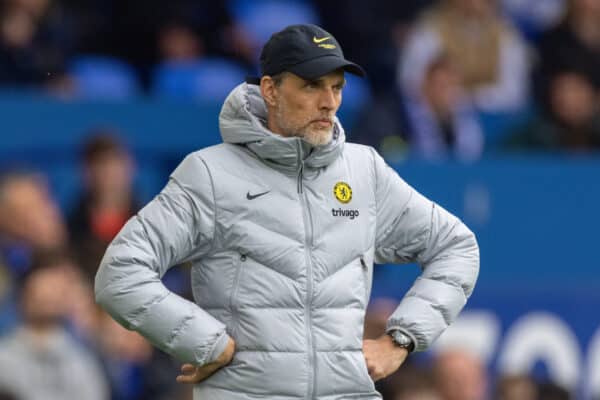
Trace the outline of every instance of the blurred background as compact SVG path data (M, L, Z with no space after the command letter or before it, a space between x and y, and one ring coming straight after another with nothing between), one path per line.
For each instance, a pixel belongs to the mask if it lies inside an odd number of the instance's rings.
M600 399L600 263L596 252L600 244L600 0L281 0L169 0L1 0L0 5L0 399L191 400L191 389L174 383L180 365L113 321L93 303L93 278L103 251L126 220L158 193L184 154L220 142L217 117L225 95L248 75L257 75L257 56L270 34L292 23L317 23L333 34L343 46L346 57L364 66L369 75L365 81L349 76L339 116L351 141L374 146L409 184L463 219L477 235L481 250L481 274L467 309L429 352L412 355L398 373L377 384L386 400L527 400ZM365 337L381 335L386 319L420 271L417 266L377 266ZM189 270L179 265L165 275L165 284L180 295L190 297Z

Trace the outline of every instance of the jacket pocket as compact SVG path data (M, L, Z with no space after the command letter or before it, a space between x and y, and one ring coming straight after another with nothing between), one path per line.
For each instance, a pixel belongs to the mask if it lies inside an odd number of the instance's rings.
M241 280L245 263L248 257L244 254L235 253L233 257L233 262L235 265L235 273L232 287L229 302L229 306L231 314L231 329L230 336L236 340L237 340L236 334L238 329L239 322L238 313L239 304L237 295Z
M369 302L371 292L372 280L372 270L373 266L365 255L360 255L360 262L362 273L363 283L364 287L364 291L365 307L367 307Z

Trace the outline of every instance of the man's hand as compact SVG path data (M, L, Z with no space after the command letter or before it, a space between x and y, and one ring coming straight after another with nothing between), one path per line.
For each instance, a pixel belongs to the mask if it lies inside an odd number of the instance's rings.
M213 362L200 366L194 366L188 363L181 366L182 375L177 376L176 381L179 383L183 383L196 384L206 379L219 369L230 363L233 358L235 350L235 344L234 340L230 338L228 343L222 354Z
M388 376L397 370L404 362L408 354L408 350L394 344L392 337L386 334L374 340L363 340L363 352L366 362L369 374L374 381L380 380Z

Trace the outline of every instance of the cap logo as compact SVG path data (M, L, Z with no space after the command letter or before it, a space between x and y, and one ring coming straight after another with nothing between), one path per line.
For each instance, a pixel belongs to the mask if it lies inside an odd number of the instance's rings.
M333 44L325 43L321 43L330 39L331 39L331 36L321 37L323 38L318 38L315 36L313 36L313 42L318 45L318 47L324 48L327 49L334 49L337 47Z
M318 44L327 40L331 38L332 37L328 36L322 38L318 38L315 36L313 36L313 42L317 44Z

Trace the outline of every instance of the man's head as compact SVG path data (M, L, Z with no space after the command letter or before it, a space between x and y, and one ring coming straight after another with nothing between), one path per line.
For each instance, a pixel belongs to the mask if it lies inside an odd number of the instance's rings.
M597 110L597 95L591 82L583 75L575 71L562 71L554 76L551 80L550 85L550 103L552 115L561 123L569 127L579 127L584 126L592 120Z
M434 361L433 370L436 387L444 400L481 400L485 398L487 379L485 368L478 358L468 352L457 349L453 350L447 350L437 355Z
M270 130L283 136L290 137L295 136L300 137L312 145L325 145L331 141L334 127L334 117L342 101L342 89L345 83L343 70L336 70L314 80L307 80L289 72L284 72L274 77L264 76L261 80L261 91L268 110L268 126Z
M58 252L42 252L37 254L31 267L21 278L21 310L25 324L32 329L42 330L58 326L67 315L69 305L71 280L71 271L76 268L72 259L64 253Z
M132 158L124 145L119 141L114 133L110 131L100 130L93 133L86 142L83 149L83 157L87 187L95 197L109 197L117 195L128 196L130 191L133 177L133 163Z
M436 59L427 67L422 92L429 106L439 119L450 119L460 99L463 89L459 71L448 57L443 56Z
M342 97L342 89L345 83L344 71L361 76L365 75L361 67L345 59L340 45L331 34L314 25L292 25L273 35L263 48L261 55L261 63L262 77L260 81L261 92L268 111L268 128L275 133L288 137L297 136L314 145L325 145L332 139L334 117L341 103Z
M35 249L52 249L59 248L65 245L66 235L66 228L61 214L57 205L50 195L46 183L42 177L28 172L8 172L0 176L0 233L14 240L23 241Z

